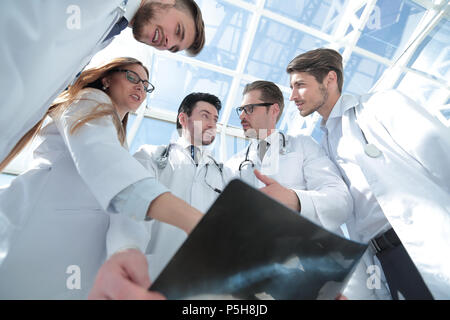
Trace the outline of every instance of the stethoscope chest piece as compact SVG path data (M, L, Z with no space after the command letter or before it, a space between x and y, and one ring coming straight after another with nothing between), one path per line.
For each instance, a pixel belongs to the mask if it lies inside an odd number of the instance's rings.
M369 143L364 146L364 150L367 155L372 158L377 158L381 156L382 154L381 150L380 150L373 144Z

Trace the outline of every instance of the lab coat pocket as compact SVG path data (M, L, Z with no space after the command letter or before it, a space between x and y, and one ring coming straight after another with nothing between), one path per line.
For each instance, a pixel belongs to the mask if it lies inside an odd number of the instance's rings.
M290 187L297 186L303 181L303 177L301 167L301 160L298 153L293 152L285 155L280 155L278 163L279 163L277 173L269 176L274 179L281 184L286 187Z
M78 208L56 208L55 211L56 214L65 215L82 215L105 214L106 216L106 212L100 208L92 207L80 207Z

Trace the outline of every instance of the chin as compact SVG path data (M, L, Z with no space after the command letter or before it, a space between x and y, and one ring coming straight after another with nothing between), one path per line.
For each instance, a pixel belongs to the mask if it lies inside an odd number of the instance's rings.
M209 145L213 143L215 139L215 137L213 137L211 138L202 140L202 145Z
M303 110L301 112L300 110L300 114L302 117L306 117L308 116L312 113L311 111Z
M244 135L248 138L256 138L258 135L255 129L250 128L244 131Z

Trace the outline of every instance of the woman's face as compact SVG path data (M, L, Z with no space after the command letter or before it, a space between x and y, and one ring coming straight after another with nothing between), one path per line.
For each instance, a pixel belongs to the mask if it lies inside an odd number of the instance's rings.
M145 99L147 94L142 81L138 81L138 83L134 83L128 79L131 78L148 81L147 73L141 65L137 64L131 64L118 69L129 71L118 71L111 74L111 75L102 79L103 85L107 88L105 91L114 103L121 118L123 118L127 112L136 111Z

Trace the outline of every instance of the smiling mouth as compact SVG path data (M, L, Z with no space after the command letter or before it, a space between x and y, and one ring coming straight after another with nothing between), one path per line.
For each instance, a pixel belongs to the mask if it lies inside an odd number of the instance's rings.
M156 28L154 35L154 36L151 42L153 44L158 47L162 46L163 38L162 34L159 28Z
M152 43L156 43L155 44L158 42L160 34L159 35L159 31L160 30L156 29L154 35L153 40L152 38Z
M140 96L139 96L135 94L134 94L129 97L132 97L132 99L138 102L142 101L141 100Z
M203 135L203 139L207 139L211 140L210 139L215 137L216 133L215 135L215 132L209 131L208 130L204 132Z

